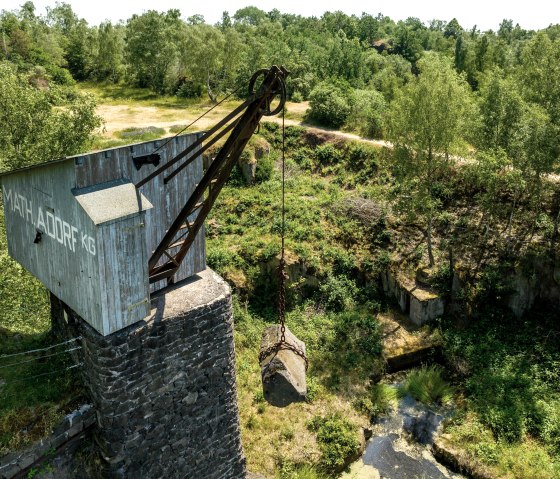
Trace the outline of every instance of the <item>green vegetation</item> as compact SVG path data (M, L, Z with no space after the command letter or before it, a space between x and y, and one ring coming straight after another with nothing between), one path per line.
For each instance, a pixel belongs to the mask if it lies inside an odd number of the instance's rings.
M30 84L32 77L17 73L13 65L3 60L0 64L0 80L2 87L0 94L0 102L3 106L0 113L0 147L2 151L0 158L0 171L22 167L82 151L90 144L92 131L100 125L100 118L95 115L95 103L91 97L83 95L68 87L59 87L48 90L39 89Z
M379 368L376 362L362 363L361 358L378 357L379 343L368 342L379 334L374 312L378 311L378 300L364 289L364 280L379 273L401 255L404 265L423 264L427 252L419 248L410 256L411 241L406 224L407 215L395 216L397 209L387 216L387 205L381 202L385 191L399 191L399 177L390 175L395 159L377 149L323 135L313 136L300 128L288 128L288 238L290 286L289 297L292 308L290 328L308 344L311 356L312 405L317 405L334 393L348 396L357 412L373 419L394 407L397 390L382 384L358 390L346 375L356 367ZM461 436L470 427L468 418L474 415L489 436L490 445L482 445L472 460L479 461L497 447L505 459L500 467L506 476L517 470L530 471L531 461L546 460L556 465L557 386L553 381L538 387L540 374L547 378L557 378L558 348L555 334L545 341L540 335L555 329L533 318L524 322L530 327L524 334L526 343L513 342L510 351L517 350L515 357L506 361L498 356L512 336L506 325L491 334L480 329L495 324L509 290L508 277L512 252L510 245L489 243L485 237L474 240L471 233L478 228L479 216L456 215L468 199L472 208L508 211L509 196L497 196L509 173L483 178L490 167L483 161L458 168L449 164L448 175L435 175L432 187L442 204L434 222L434 243L445 252L440 236L447 234L449 246L465 259L461 268L470 268L466 258L474 260L461 298L474 321L468 329L452 321L442 322L441 333L446 351L455 367L453 388L443 377L441 368L424 368L409 375L402 390L427 403L447 403L453 395L458 398L461 412L447 430L462 449ZM208 262L233 283L251 310L266 318L274 318L274 285L261 282L273 275L274 259L278 253L275 220L278 204L277 175L267 182L253 187L227 186L209 224ZM449 293L450 267L438 254L431 281ZM251 464L252 441L261 436L257 409L249 418L243 441ZM255 355L262 325L252 333L238 325L239 351L245 351L246 337L252 337ZM521 234L532 215L532 205L522 204L523 212L513 230ZM271 123L262 131L270 144L277 145L277 127ZM516 254L525 256L539 245L522 242ZM288 452L280 455L291 464L302 464ZM495 216L497 223L507 224L508 216ZM542 343L547 343L547 362L543 362ZM256 460L255 470L268 470ZM321 330L320 340L309 333ZM489 368L500 367L496 378ZM537 230L541 234L551 234L551 230ZM483 265L476 263L485 254ZM347 190L333 187L344 184ZM555 465L541 470L552 471Z
M435 403L444 404L448 403L452 399L453 391L448 382L442 378L442 369L436 366L425 366L408 374L402 386L401 391L402 394L409 394L417 400L427 405L430 405Z
M552 333L554 321L551 316L537 316L532 321L515 319L510 314L484 311L470 330L460 332L452 329L445 330L446 344L449 349L448 353L456 362L465 361L471 371L464 384L469 394L471 408L476 412L481 422L492 431L496 439L512 443L529 435L540 440L553 451L559 452L560 440L560 423L558 419L560 400L557 379L560 372L558 357L559 338Z
M207 223L207 262L232 284L235 292L236 350L238 388L243 442L250 469L273 475L275 470L283 477L324 477L326 464L331 468L343 461L349 449L344 449L336 455L334 445L324 454L316 433L309 431L306 424L316 416L324 417L326 412L346 418L356 425L366 426L369 414L355 409L351 404L370 395L367 385L368 377L381 368L381 336L376 317L380 308L373 289L366 286L371 268L365 252L370 242L383 232L382 222L372 224L365 218L339 215L340 210L355 211L353 192L345 192L331 183L330 174L321 176L310 171L322 171L321 159L328 164L334 158L344 158L344 151L361 151L353 155L368 165L376 158L377 150L342 144L333 146L326 142L318 158L306 156L315 137L308 137L304 129L289 127L287 140L292 146L289 152L306 166L303 171L294 160L288 158L286 199L287 213L288 310L287 325L306 345L310 363L308 374L308 402L304 407L293 405L280 411L267 405L262 396L259 367L256 361L262 332L267 325L276 320L276 269L280 247L280 190L279 171L274 167L268 180L250 187L232 177L224 189ZM276 124L264 124L263 133L270 145L278 144L279 133ZM358 441L357 429L352 428L343 441ZM270 156L277 160L274 147Z
M368 385L368 377L382 369L380 328L376 318L384 306L376 286L381 272L394 267L413 280L417 271L426 271L430 284L454 304L453 317L442 320L439 331L451 371L427 368L409 374L402 389L426 403L446 402L453 394L460 412L445 429L453 446L505 478L558 478L560 474L559 330L550 305L513 316L507 307L517 275L537 280L557 263L560 232L559 146L560 116L560 30L557 24L537 33L504 20L495 32L465 31L455 19L424 24L414 17L398 23L383 15L349 16L337 11L310 18L247 7L211 26L197 15L183 21L178 10L137 14L125 24L90 26L66 4L58 4L42 17L28 1L17 12L0 12L2 39L0 137L2 171L85 150L159 138L164 128L121 128L115 138L91 139L98 122L91 97L77 94L75 82L107 105L122 105L127 115L137 108L157 106L161 126L177 120L172 109L187 108L196 116L228 92L244 99L248 80L255 69L281 63L289 69L288 96L294 101L310 101L306 118L314 123L391 141L393 149L346 141L326 132L312 133L301 127L286 128L288 325L307 345L311 361L308 402L277 413L263 401L256 358L262 329L275 320L275 269L278 263L280 222L279 124L263 123L261 133L272 149L258 160L255 185L247 186L238 170L230 180L210 216L207 226L207 262L232 284L235 294L237 371L244 448L251 468L286 479L323 477L338 469L354 448L356 426L393 408L396 390L385 385ZM50 362L0 369L0 449L18 447L48 428L73 397L73 375L38 381L14 381L34 371L51 373L61 362ZM7 256L4 230L0 235L0 343L2 354L49 345L48 300L43 288ZM31 436L18 434L35 413L46 418ZM303 108L294 114L299 121Z
M153 127L140 128L140 129L132 127L121 131L117 132L117 137L127 141L127 143L143 142L148 141L154 140L160 138L165 132L165 130L161 128Z
M464 134L469 116L470 99L467 84L452 68L450 62L445 59L429 56L418 63L420 75L399 91L391 106L388 122L388 137L395 146L395 156L398 160L395 164L395 171L399 178L399 187L407 191L407 195L399 195L399 202L397 206L411 218L416 217L422 219L428 251L429 267L434 266L435 262L433 250L433 224L436 213L442 209L442 202L438 191L434 186L434 177L449 175L449 156L457 153Z
M321 124L333 127L338 128L344 125L352 109L352 101L351 94L347 86L345 89L327 82L317 85L311 92L309 97L310 105L309 118Z
M309 425L310 430L316 432L317 436L317 441L322 453L320 464L321 468L328 473L332 473L342 470L348 457L355 456L359 448L359 444L357 439L355 426L349 421L337 414L333 414L326 417L317 416L313 418Z
M361 357L358 364L348 363L348 359L338 347L334 331L338 321L339 313L320 311L313 302L308 302L289 311L286 318L287 326L306 344L310 367L307 374L308 395L306 405L295 404L281 410L269 406L264 400L257 357L262 333L265 327L277 320L273 312L261 309L259 313L251 303L242 304L236 294L234 301L237 382L243 446L250 470L272 475L278 473L283 477L297 478L304 477L325 477L321 471L324 459L328 464L343 460L350 449L343 449L336 454L331 444L325 457L317 431L309 431L308 424L316 416L321 416L327 411L356 425L367 426L367 417L355 410L351 404L352 399L366 394L363 384L378 360L378 356ZM345 435L341 442L352 444L358 440L358 430L353 426L344 429ZM272 307L275 298L272 293L268 298Z
M32 441L40 438L56 424L69 409L74 406L81 393L75 370L64 371L72 363L66 353L43 360L41 354L0 358L0 455L21 447ZM0 278L0 356L47 347L57 341L49 335L50 324L48 294L40 283L9 257L7 250L3 208L0 212L0 263L3 273ZM65 349L58 347L57 352Z
M372 385L369 389L367 394L359 398L354 402L354 406L357 410L370 417L372 421L390 412L396 407L398 398L398 391L395 387L380 383Z
M347 15L340 11L309 18L251 7L241 8L231 16L227 10L215 25L208 25L202 16L195 15L183 20L178 9L161 12L151 10L133 16L124 23L90 26L73 11L70 5L63 3L48 8L46 15L38 15L32 2L26 2L18 11L0 13L3 58L15 65L20 72L33 74L39 85L70 85L76 81L102 84L111 90L111 84L124 84L133 96L132 87L149 87L155 100L162 94L174 95L180 100L198 98L205 95L213 102L228 92L238 91L243 98L248 79L256 69L282 63L292 72L287 95L295 101L312 100L312 118L335 127L345 125L369 135L381 135L380 118L386 113L385 102L391 102L401 87L414 80L423 60L432 56L445 57L475 92L493 77L520 78L522 95L539 105L545 96L537 90L547 89L545 95L558 96L558 81L554 69L557 62L548 62L549 55L556 55L558 25L553 25L540 32L525 30L506 18L495 31L464 30L456 19L434 20L427 25L415 18L397 22L381 14ZM145 92L140 95L145 99L151 94Z

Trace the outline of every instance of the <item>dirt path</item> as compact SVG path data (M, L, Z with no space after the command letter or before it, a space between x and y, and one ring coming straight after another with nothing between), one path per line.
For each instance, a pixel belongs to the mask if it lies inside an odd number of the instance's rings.
M97 108L97 112L103 119L105 123L102 135L109 138L115 137L116 133L128 128L143 128L151 126L165 129L168 135L169 128L176 125L186 125L202 114L203 110L193 110L140 106L132 106L128 104L117 104L115 105L101 105ZM305 127L312 131L328 133L341 138L360 141L382 147L392 145L388 142L363 138L358 135L337 130L308 124L298 119L285 118L285 124L289 126L295 125ZM197 129L204 130L212 126L231 110L231 105L218 107L196 123ZM308 106L307 102L300 103L287 103L288 114L298 117L303 117ZM281 124L281 117L265 117L263 121L273 122Z
M99 105L96 112L103 118L105 123L102 136L108 138L116 138L116 133L127 128L142 128L152 126L165 129L165 136L170 135L169 128L176 125L186 126L204 112L204 108L181 109L140 106L132 106L128 104L118 104L114 105ZM312 131L328 133L337 137L358 141L381 147L391 148L392 144L388 141L367 139L358 135L337 130L308 124L299 119L285 118L285 124L289 126L295 125L304 127ZM196 123L197 130L206 130L216 123L234 108L233 104L226 104L217 108ZM303 117L308 106L308 102L296 103L288 102L287 107L289 114L300 118ZM455 161L461 164L471 163L476 160L456 157L452 157ZM283 120L279 117L264 117L263 121L273 122L281 124ZM550 173L548 180L556 183L560 183L560 175Z
M304 122L290 119L285 119L285 124L288 126L301 126L307 128L308 130L332 134L332 135L343 138L367 143L381 147L392 147L391 143L383 140L374 140L362 137L358 135L337 130L325 127L320 127L315 125L311 125ZM278 117L274 117L270 118L264 118L263 121L274 122L280 124L282 123L282 119Z

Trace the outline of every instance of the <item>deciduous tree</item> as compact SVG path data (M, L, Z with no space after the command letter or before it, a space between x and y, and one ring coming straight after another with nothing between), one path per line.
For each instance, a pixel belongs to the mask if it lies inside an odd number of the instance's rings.
M387 138L395 144L398 161L396 169L400 183L400 205L412 217L419 218L423 224L427 243L429 264L434 265L432 234L434 220L441 203L437 193L437 178L444 174L449 165L448 159L449 155L458 152L470 114L471 101L468 84L452 67L449 60L433 54L419 61L420 74L398 92L388 111Z
M91 134L100 124L100 118L95 115L95 103L92 97L77 93L72 95L72 99L57 108L53 107L53 98L57 89L42 90L30 85L28 79L16 73L15 68L6 62L0 62L0 122L0 170L9 170L77 153L83 150L91 139Z

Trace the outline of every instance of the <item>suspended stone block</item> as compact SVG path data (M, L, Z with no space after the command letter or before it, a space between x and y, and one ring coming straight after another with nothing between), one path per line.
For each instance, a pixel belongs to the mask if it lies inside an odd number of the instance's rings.
M263 357L266 351L280 341L281 333L280 324L266 328L263 334L261 345L261 359L260 363L264 397L272 406L284 407L294 402L305 401L307 392L306 383L306 361L302 356L289 349L280 349ZM301 341L286 328L285 333L286 343L296 348L305 355L306 351L305 344Z

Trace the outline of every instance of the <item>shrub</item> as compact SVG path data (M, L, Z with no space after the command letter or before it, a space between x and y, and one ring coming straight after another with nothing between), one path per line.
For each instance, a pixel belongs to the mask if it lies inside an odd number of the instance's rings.
M204 86L200 83L192 80L186 79L176 87L175 95L182 98L198 98L202 96L204 90Z
M295 103L299 103L305 100L301 92L297 91L296 91L292 94L291 99L291 101Z
M231 266L238 267L244 262L237 253L231 251L225 247L215 246L207 248L207 262L208 266L215 270L219 272L224 272L226 268Z
M440 403L444 404L450 401L452 397L453 391L451 387L442 377L442 371L440 367L434 366L427 367L425 366L410 373L405 380L401 390L404 394L409 394L417 400L425 404Z
M373 148L362 143L355 142L350 144L347 155L348 161L347 160L348 168L352 171L354 171L372 175L377 172L378 166L376 157L378 152Z
M303 169L309 170L313 170L315 168L315 164L313 160L313 152L308 148L302 147L304 148L299 148L294 151L291 155L291 157L296 164Z
M323 125L337 128L343 125L351 111L351 100L350 95L346 91L339 87L329 83L323 82L315 87L309 95L310 102L309 117Z
M369 416L372 421L376 419L379 416L386 414L395 408L397 401L397 391L394 387L381 383L373 385L367 393L367 395L359 398L353 403L355 409L364 414Z
M95 101L93 96L76 93L70 94L68 89L56 88L54 96L50 91L33 87L26 76L18 74L14 66L7 62L0 62L0 103L2 107L2 119L0 123L0 148L2 152L0 159L0 170L8 170L36 164L50 159L63 157L84 151L93 138L92 133L101 124L101 118L95 114ZM64 108L53 108L52 100L65 100Z
M539 435L547 445L551 446L560 455L560 399L556 399L555 401L548 403L544 401L539 402L538 406L541 411L541 415L542 419L539 425Z
M371 364L372 360L380 355L382 351L381 336L380 328L376 316L366 311L347 311L337 315L334 326L335 334L335 342L338 351L343 359L344 363L349 365L354 366L361 362Z
M356 90L354 93L354 99L351 111L348 116L347 123L365 137L374 138L378 138L382 137L383 114L386 108L386 103L382 94L375 90Z
M49 65L46 69L52 80L54 82L60 85L72 86L76 83L72 76L68 70L54 65Z
M347 459L358 452L359 448L359 443L357 435L357 427L337 413L325 417L315 416L309 424L309 429L316 432L318 445L322 453L320 463L323 469L328 473L332 473L341 470L344 466Z
M320 382L313 376L307 376L307 387L306 402L312 403L323 394L323 388Z
M325 165L332 165L338 163L342 158L342 152L330 143L326 143L316 147L315 151L315 155L320 164Z
M274 158L270 155L265 155L257 161L255 176L255 182L260 183L268 181L272 176L274 169Z
M549 419L544 403L537 401L538 396L547 396L547 390L533 377L529 373L523 357L509 357L494 365L492 369L482 374L477 374L468 380L469 391L474 395L474 404L480 414L482 420L492 431L498 439L513 442L518 440L527 433L538 433L540 428L544 425L543 432L548 430L547 423Z
M358 292L358 288L354 281L344 276L328 276L321 284L319 288L319 295L320 301L325 307L334 311L341 311L353 302Z

